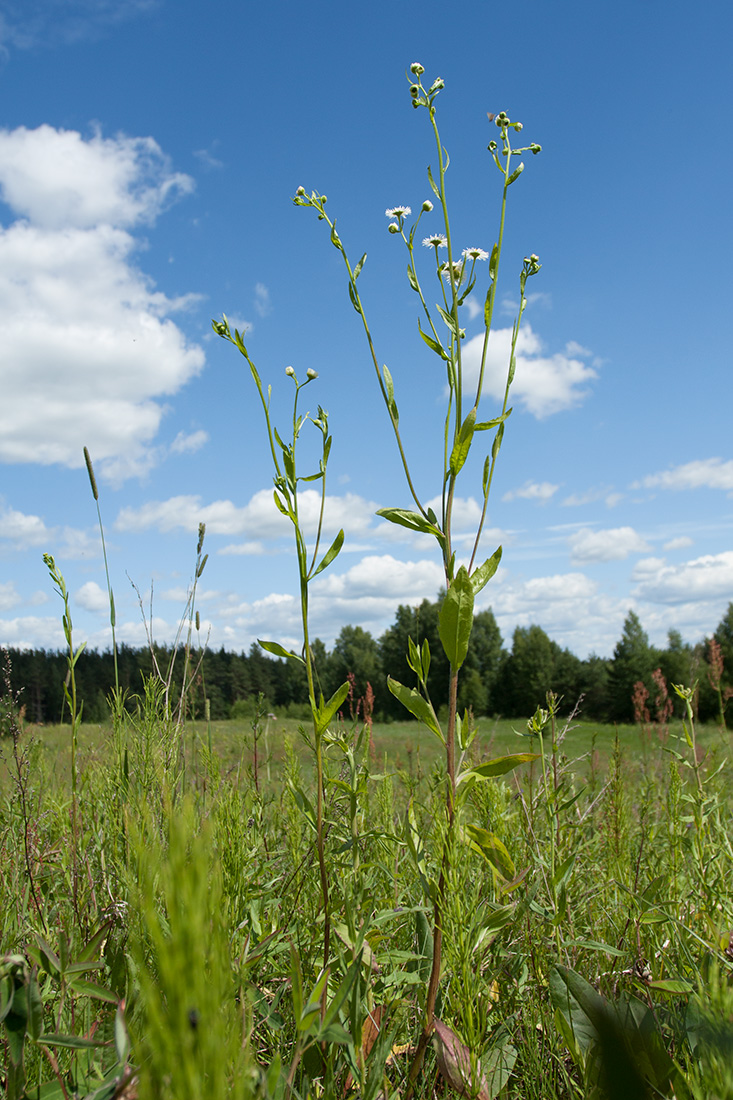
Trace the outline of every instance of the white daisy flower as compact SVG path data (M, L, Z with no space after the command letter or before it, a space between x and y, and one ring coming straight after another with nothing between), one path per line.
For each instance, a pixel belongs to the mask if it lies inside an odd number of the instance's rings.
M447 240L446 236L440 233L436 233L423 239L423 245L426 247L433 247L437 248L442 247L447 247Z
M465 258L473 260L479 260L486 261L489 257L489 253L480 248L472 247L463 250L462 254Z
M408 206L396 206L385 211L386 216L390 218L403 218L411 214L411 208Z

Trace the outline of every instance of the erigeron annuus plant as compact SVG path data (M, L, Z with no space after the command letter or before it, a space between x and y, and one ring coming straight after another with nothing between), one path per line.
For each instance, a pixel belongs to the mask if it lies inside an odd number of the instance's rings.
M244 335L235 328L233 334L225 315L222 322L211 322L215 332L236 346L248 363L263 409L274 471L274 505L292 523L298 564L303 645L301 655L286 649L276 641L259 640L260 646L274 655L300 663L305 669L312 724L312 735L305 737L315 756L317 792L315 812L311 816L310 807L301 792L297 792L305 806L305 812L315 829L321 893L324 918L321 1017L325 1019L327 990L326 983L330 954L331 920L329 875L325 853L324 792L324 752L331 737L329 726L349 693L349 681L342 684L328 701L318 692L310 639L309 616L309 585L338 555L344 540L344 530L340 530L326 552L320 555L326 495L326 474L332 439L329 432L327 412L319 405L316 417L298 412L301 391L317 378L317 371L308 368L305 381L299 382L293 367L288 365L285 372L294 384L292 427L289 439L285 442L272 422L270 411L272 387L268 386L266 396L259 373L244 343ZM314 544L309 548L300 513L299 486L301 482L318 483L320 487L320 507ZM321 454L317 471L308 475L297 474L297 449L302 430L307 423L311 424L321 435Z
M448 719L444 729L430 701L427 686L430 655L428 646L410 642L408 660L419 684L412 690L389 677L388 684L393 694L442 741L446 754L446 829L438 881L429 887L434 911L433 961L426 997L423 1033L411 1068L408 1094L414 1087L432 1029L440 972L447 870L458 829L459 781L469 783L510 769L531 754L518 754L476 769L457 769L457 749L466 752L472 736L467 719L461 720L457 706L459 673L468 653L476 597L498 569L502 547L478 565L478 555L496 464L510 410L509 394L516 367L516 349L522 316L527 304L526 281L541 269L536 254L525 258L519 275L520 305L512 332L510 357L501 409L485 421L479 417L504 233L508 192L525 168L520 155L541 152L537 143L513 149L512 136L521 132L523 124L511 120L505 112L490 117L499 130L499 141L492 140L487 148L504 181L498 235L490 251L472 245L458 255L452 234L446 185L449 158L441 140L436 117L436 100L445 83L440 77L427 88L423 82L424 66L413 62L408 77L413 108L426 108L436 147L437 172L428 167L428 181L437 202L440 227L421 241L432 254L432 279L437 279L439 300L431 310L415 251L421 219L436 209L433 200L424 201L416 218L410 225L411 207L398 205L386 210L390 233L401 238L408 252L408 280L419 301L418 333L428 348L439 358L445 371L448 392L442 441L442 479L440 489L440 516L421 496L402 440L395 384L387 365L380 366L358 284L367 253L353 267L332 218L326 212L327 196L299 187L293 200L296 205L311 208L329 226L331 242L340 253L346 266L350 301L361 320L369 352L396 441L412 504L411 508L391 507L377 513L391 522L436 538L442 558L446 588L439 621L440 640L450 664ZM457 483L479 432L494 433L484 460L481 484L482 510L469 559L458 563L452 528ZM478 283L479 265L488 261L488 283L483 308L484 337L475 391L468 392L464 376L463 348L466 335L460 311ZM468 834L473 847L481 850L480 841Z

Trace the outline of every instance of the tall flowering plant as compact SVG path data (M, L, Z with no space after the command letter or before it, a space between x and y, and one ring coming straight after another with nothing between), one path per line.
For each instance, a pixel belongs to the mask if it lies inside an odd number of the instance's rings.
M389 233L401 240L407 252L407 278L418 299L418 333L425 346L443 363L447 385L447 398L441 447L443 469L439 515L419 494L402 439L396 387L390 370L379 362L358 283L366 258L366 252L354 266L326 208L327 196L299 186L293 202L314 211L330 230L330 241L344 259L351 302L361 321L369 354L395 438L411 502L409 507L387 507L377 513L391 522L436 540L444 569L446 592L439 616L439 636L450 665L448 722L440 722L428 692L430 653L426 639L420 646L410 638L408 662L418 681L415 689L388 678L389 690L444 744L446 758L446 829L438 882L428 884L434 915L432 967L426 996L423 1033L410 1072L410 1092L419 1073L431 1033L440 974L446 880L457 831L456 815L459 804L459 783L469 784L509 770L533 754L518 754L458 772L456 751L466 752L473 736L467 716L461 719L457 707L459 673L467 657L476 597L494 575L501 560L502 546L482 561L478 556L496 464L510 411L509 396L516 367L516 351L521 322L527 303L526 284L541 268L537 255L525 257L519 274L520 304L514 324L502 406L487 419L479 419L503 244L508 191L525 169L521 156L542 151L536 142L515 148L512 143L523 127L504 112L489 117L498 130L498 140L491 140L487 149L502 178L502 197L497 238L490 250L475 245L458 251L452 234L446 183L449 159L440 137L435 102L445 83L440 77L426 87L423 65L413 62L408 77L412 106L427 112L436 148L435 169L428 167L428 182L434 197L423 202L414 221L409 205L386 209ZM453 512L458 482L479 433L487 433L492 442L486 447L480 489L482 510L468 560L459 560L453 536ZM464 367L465 328L462 315L469 297L478 286L480 269L487 264L483 311L484 335L475 389L467 389ZM421 219L437 212L440 225L421 239L430 257L425 278L419 248ZM497 858L497 838L485 838L476 832L471 841L491 861ZM430 308L427 288L429 279L437 280L439 301ZM502 852L496 862L506 867Z

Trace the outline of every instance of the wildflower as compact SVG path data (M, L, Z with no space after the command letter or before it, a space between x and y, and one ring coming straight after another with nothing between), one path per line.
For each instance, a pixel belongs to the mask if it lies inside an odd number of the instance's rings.
M423 74L425 70L423 65L418 62L413 62L410 67L410 72L415 75L419 76Z
M397 206L385 211L386 216L390 218L403 218L411 214L411 208L408 206Z
M452 266L453 268L453 278L456 283L460 283L463 276L464 270L463 262L459 261L454 261ZM446 262L441 265L440 270L441 274L446 278L450 277L451 270L449 262Z
M388 227L388 231L393 234L399 233L399 225L393 221Z
M433 247L437 248L442 247L447 247L447 240L446 236L440 233L436 233L423 239L423 245L426 247Z
M468 259L486 261L489 256L488 252L476 247L471 247L473 248L464 249L462 253L463 256Z
M304 196L306 192L305 193L305 189L303 186L299 186L296 191L296 195L300 196Z
M318 373L313 369L309 368L306 373L306 377L310 380L312 380L318 377Z
M295 376L295 372L293 367L292 366L288 366L285 368L285 372L287 376L293 377Z
M438 77L433 83L429 91L432 93L442 89L446 86L443 78Z
M429 200L425 200L422 205L422 212L429 212L433 210L433 203Z

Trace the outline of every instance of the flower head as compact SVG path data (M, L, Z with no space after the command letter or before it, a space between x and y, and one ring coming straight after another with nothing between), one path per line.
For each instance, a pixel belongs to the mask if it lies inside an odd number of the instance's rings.
M429 212L433 210L433 203L429 200L425 200L422 205L422 212Z
M477 247L463 249L462 255L467 259L485 261L490 257L487 251Z
M410 67L410 72L415 75L419 76L423 74L425 70L423 65L418 62L413 62Z
M388 218L403 218L411 214L411 208L408 206L396 206L396 207L387 209L385 213Z
M312 368L308 368L306 373L306 377L310 380L312 380L318 377L318 373Z
M445 235L440 233L436 233L423 239L423 245L426 247L433 247L437 248L442 247L447 247L447 239Z
M464 273L464 263L461 261L453 261L452 268L453 279L458 285L461 281ZM451 270L451 265L446 261L441 265L440 270L441 274L446 278L450 278Z
M288 366L285 368L285 372L287 376L293 377L295 376L295 372L293 367L292 366Z

